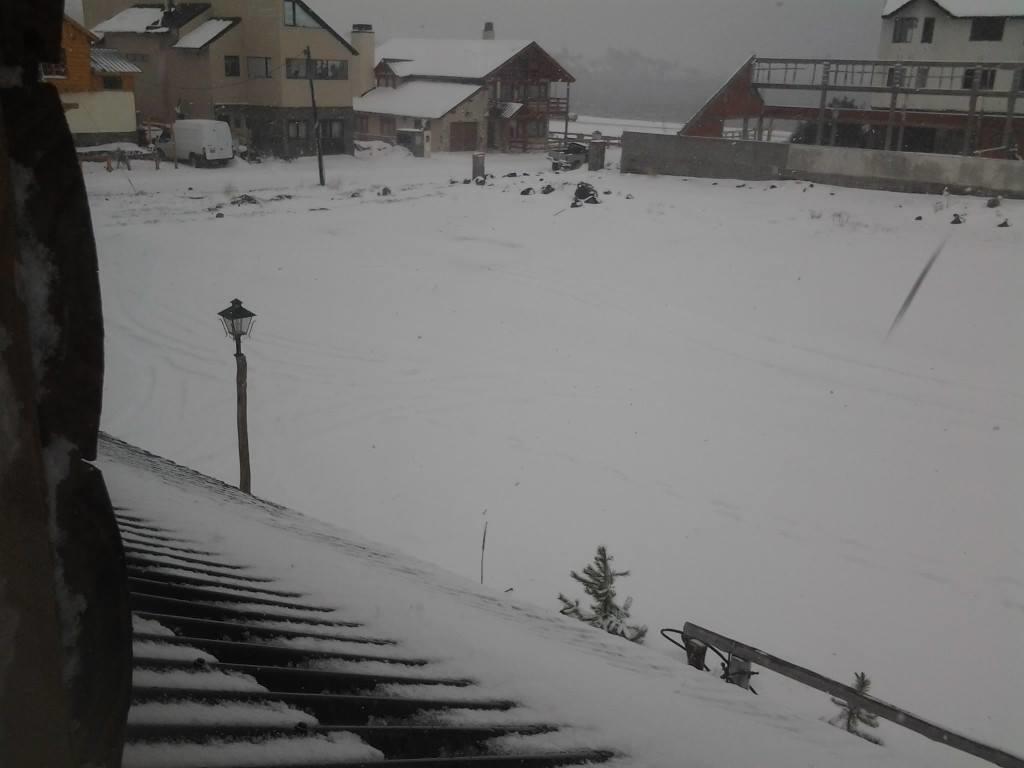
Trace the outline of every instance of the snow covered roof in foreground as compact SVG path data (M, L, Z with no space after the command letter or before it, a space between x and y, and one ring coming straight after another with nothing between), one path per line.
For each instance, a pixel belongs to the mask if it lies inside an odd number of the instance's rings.
M480 85L444 82L412 81L395 88L378 87L364 96L353 99L353 109L358 112L436 119L442 117L481 89Z
M195 50L203 48L241 21L236 18L214 18L206 21L198 27L180 38L174 47L178 48Z
M97 34L116 33L144 33L149 32L160 33L168 31L166 27L161 27L164 11L161 7L132 7L124 10L94 27L92 31Z
M608 746L625 754L616 767L677 768L681 765L751 768L812 765L816 768L912 768L916 765L966 765L961 754L943 750L950 762L921 760L897 747L877 747L793 709L774 696L773 684L762 688L758 697L685 665L678 657L631 643L559 615L554 607L540 607L479 585L349 532L240 492L224 484L105 436L101 437L99 462L114 503L208 545L230 561L260 564L256 574L273 578L283 587L307 594L312 602L344 606L346 617L364 623L368 632L394 637L458 676L472 676L491 694L520 702L525 719L566 724L558 734L527 737L529 746L563 748ZM460 712L460 725L488 714Z
M393 38L377 48L377 62L387 61L397 76L483 78L530 45L530 41Z
M1013 17L1024 16L1024 0L933 0L942 8L953 17ZM887 0L882 16L888 16L897 12L912 1L910 0Z

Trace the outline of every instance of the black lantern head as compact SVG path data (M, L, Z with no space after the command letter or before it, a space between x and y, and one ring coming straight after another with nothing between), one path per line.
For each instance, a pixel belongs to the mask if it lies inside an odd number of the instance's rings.
M230 306L218 313L223 325L226 335L239 341L244 336L249 335L256 315L242 306L241 300L233 299Z

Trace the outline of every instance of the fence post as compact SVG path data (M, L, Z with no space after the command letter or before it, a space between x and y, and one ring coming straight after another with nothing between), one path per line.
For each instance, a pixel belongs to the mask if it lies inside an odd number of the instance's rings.
M593 171L603 170L605 166L606 144L604 141L592 141L589 146L588 155L588 170Z

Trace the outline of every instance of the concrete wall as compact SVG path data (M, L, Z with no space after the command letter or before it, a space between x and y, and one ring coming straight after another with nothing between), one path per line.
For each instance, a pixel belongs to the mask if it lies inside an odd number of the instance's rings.
M801 145L774 144L625 132L623 138L622 173L644 173L747 180L798 179L836 185L922 193L941 192L946 186L956 192L1000 195L1024 198L1024 163L1010 160Z
M718 178L737 178L754 180L782 178L790 145L780 144L683 137L679 136L627 132L623 134L622 173L658 174Z
M61 101L67 105L76 105L64 113L69 127L76 137L87 134L123 134L127 137L134 137L136 133L135 99L132 91L96 91L98 92L61 93Z
M939 192L946 187L959 192L996 193L1020 197L1024 196L1024 163L1017 161L945 155L893 152L800 145L790 145L787 172L788 177L848 186L855 186L913 192Z

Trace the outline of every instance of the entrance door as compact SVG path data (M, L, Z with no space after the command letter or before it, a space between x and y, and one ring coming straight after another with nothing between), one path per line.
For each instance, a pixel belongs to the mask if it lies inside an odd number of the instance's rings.
M450 151L475 151L477 148L478 126L478 122L454 122L450 124Z

